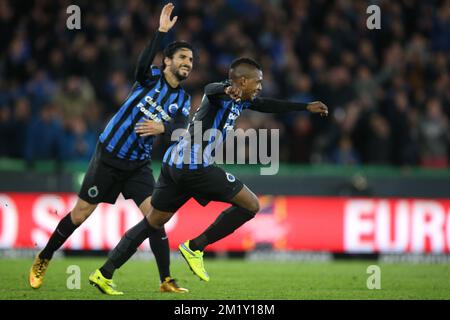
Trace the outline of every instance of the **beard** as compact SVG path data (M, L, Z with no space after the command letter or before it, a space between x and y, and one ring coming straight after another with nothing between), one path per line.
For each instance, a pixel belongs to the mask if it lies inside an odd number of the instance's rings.
M181 74L181 71L178 70L175 74L175 75L180 82L187 79L188 75L189 74L185 75Z
M181 68L174 68L170 70L173 75L177 78L177 80L181 82L181 81L186 80L189 74L188 72L187 75L184 75L180 72L183 72L179 69Z

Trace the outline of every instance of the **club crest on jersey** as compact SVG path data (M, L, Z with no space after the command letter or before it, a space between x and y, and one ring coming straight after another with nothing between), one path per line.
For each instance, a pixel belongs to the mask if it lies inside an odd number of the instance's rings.
M169 113L174 114L177 112L178 108L178 104L177 103L173 103L169 105L168 109Z

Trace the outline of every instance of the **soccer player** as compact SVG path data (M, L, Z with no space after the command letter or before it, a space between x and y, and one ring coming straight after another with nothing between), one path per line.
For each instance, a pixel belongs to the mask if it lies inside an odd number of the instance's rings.
M30 287L37 289L42 285L47 268L54 253L68 238L91 214L100 202L113 204L121 192L126 199L132 199L144 214L148 213L151 206L150 201L154 186L154 178L149 167L153 142L156 135L164 133L170 135L173 130L186 127L188 122L191 98L179 84L189 76L193 65L193 50L190 44L183 42L173 42L164 49L163 68L151 65L158 49L162 38L176 23L177 16L170 18L175 5L169 3L163 7L160 17L159 29L153 39L140 55L135 73L135 83L127 99L109 122L102 133L81 187L75 207L59 223L44 249L36 257L29 274ZM161 279L160 292L187 292L188 290L181 287L171 278L169 268L170 261L168 239L163 227L150 237L150 246L155 255ZM114 284L110 281L98 288L106 294L121 294L113 289Z
M202 102L186 132L177 143L168 148L164 156L162 168L152 199L152 208L147 216L139 223L127 231L115 248L111 251L105 264L94 272L102 282L112 278L115 270L121 267L134 253L139 245L147 238L158 232L180 207L192 197L204 205L211 201L220 201L230 203L230 207L222 212L214 222L199 236L180 245L179 249L194 273L206 282L210 280L203 263L203 251L205 247L229 235L246 222L253 218L259 210L259 202L254 193L238 179L231 174L212 164L214 155L210 145L220 138L219 131L224 141L228 130L232 129L238 116L246 109L274 113L301 110L305 110L325 116L329 114L327 108L322 102L312 102L307 104L290 102L273 99L256 97L262 88L263 73L259 64L250 58L239 58L232 63L229 72L229 80L221 83L213 83L206 86ZM207 129L218 129L218 131L210 131L209 140L200 139L202 146L196 143L196 135L202 136ZM194 121L201 121L201 126L196 126Z

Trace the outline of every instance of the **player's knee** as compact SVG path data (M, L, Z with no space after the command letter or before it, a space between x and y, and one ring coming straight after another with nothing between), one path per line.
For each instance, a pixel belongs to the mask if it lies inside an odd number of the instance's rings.
M73 223L78 226L82 224L88 217L85 213L80 211L81 210L75 210L71 212L71 218Z
M249 204L248 208L245 208L253 214L253 217L260 209L260 207L259 200L255 197Z
M96 206L95 204L90 204L86 202L81 200L82 201L78 201L74 209L72 210L71 215L72 222L76 225L81 225L91 214L94 210L95 210Z
M173 213L164 212L153 210L151 210L149 214L145 217L150 225L155 228L160 229L158 228L163 228L166 222L168 222L173 214Z
M153 215L149 214L147 214L145 218L150 226L157 229L161 228L161 221Z
M260 208L260 205L258 200L256 200L253 204L253 208L252 206L251 210L255 215L259 212Z

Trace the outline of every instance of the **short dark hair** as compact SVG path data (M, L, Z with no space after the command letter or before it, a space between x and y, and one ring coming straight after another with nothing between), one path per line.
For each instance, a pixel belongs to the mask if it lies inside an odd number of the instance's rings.
M165 57L172 58L175 53L180 49L183 48L191 50L194 54L194 51L192 46L190 43L183 41L175 41L171 43L164 49L163 54L163 59L162 64L164 68L165 66L164 59Z
M254 67L262 71L262 68L260 64L254 60L250 58L246 57L243 57L235 59L232 63L231 62L230 69L232 69L238 67L239 65L246 64Z

